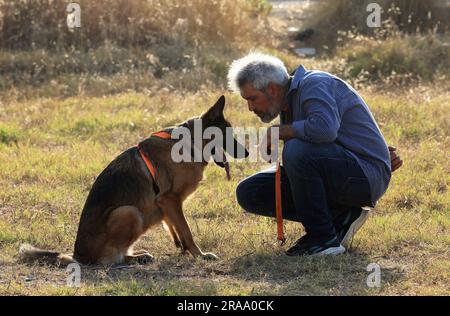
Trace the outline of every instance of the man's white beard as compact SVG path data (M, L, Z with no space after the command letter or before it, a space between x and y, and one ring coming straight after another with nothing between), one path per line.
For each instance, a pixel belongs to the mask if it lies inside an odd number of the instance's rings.
M281 106L274 103L273 104L268 113L264 113L264 115L262 116L260 116L261 121L265 123L269 123L275 119L279 114L281 111Z

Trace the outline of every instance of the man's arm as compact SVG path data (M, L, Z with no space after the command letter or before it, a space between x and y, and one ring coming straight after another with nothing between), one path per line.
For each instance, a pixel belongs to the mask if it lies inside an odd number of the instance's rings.
M335 80L331 78L312 78L306 81L302 89L300 99L302 110L304 114L304 119L300 120L294 121L291 128L285 128L284 135L286 137L294 136L299 139L313 143L330 143L335 141L341 122L341 120L335 98Z
M284 124L286 125L277 125L275 126L279 127L279 139L280 139L286 142L287 141L291 139L296 137L295 134L295 130L292 125L288 124Z
M403 164L403 160L401 158L397 153L397 149L395 147L389 146L388 145L390 155L391 163L391 171L394 172L400 168ZM279 139L284 140L282 141L287 141L293 138L295 138L295 131L292 125L279 125L281 126L275 125L279 127Z

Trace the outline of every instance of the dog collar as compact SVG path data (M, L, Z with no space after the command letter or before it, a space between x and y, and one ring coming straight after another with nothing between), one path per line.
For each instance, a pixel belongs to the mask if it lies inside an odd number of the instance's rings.
M142 159L146 165L154 181L156 182L156 170L151 161L144 151L142 150L141 143L139 143L137 147L140 155ZM167 132L163 131L159 131L152 134L150 135L153 137L158 137L164 139L171 139L171 134Z

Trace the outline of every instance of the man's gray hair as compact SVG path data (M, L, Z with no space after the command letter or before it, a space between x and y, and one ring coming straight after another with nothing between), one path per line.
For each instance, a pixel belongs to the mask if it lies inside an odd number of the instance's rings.
M228 85L231 90L238 93L240 92L240 88L249 82L256 90L264 90L271 82L282 86L286 85L289 79L289 75L283 62L279 59L273 56L257 52L252 52L246 56L232 62L228 74Z

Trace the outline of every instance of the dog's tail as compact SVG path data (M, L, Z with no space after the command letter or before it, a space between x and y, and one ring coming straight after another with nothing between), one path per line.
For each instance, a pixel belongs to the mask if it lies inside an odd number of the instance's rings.
M63 254L59 252L47 250L40 249L33 246L29 244L21 244L19 251L19 257L20 261L27 263L32 263L36 262L42 264L46 264L60 266L66 266L71 263L76 263L76 262L71 255Z

